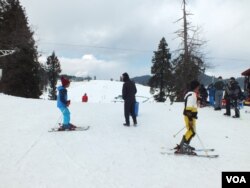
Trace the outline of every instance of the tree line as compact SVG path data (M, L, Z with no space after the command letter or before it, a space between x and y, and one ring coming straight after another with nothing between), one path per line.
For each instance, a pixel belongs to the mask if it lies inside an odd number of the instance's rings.
M56 95L56 85L59 74L61 72L60 63L54 52L47 59L46 65L39 63L38 58L39 56L36 44L34 38L34 33L29 26L27 17L24 8L20 4L19 0L0 0L0 50L14 50L15 52L9 56L0 57L0 67L2 70L2 78L0 82L0 92L11 95L29 98L40 98L44 88L49 84L50 88L50 99L55 99Z

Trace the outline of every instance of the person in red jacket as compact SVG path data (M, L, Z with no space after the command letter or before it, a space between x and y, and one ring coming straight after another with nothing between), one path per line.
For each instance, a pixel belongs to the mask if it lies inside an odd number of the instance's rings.
M82 102L87 102L88 101L88 97L86 93L82 96Z

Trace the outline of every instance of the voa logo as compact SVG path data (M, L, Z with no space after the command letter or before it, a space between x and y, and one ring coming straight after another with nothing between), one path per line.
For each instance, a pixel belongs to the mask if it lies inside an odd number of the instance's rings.
M230 183L236 183L234 184L239 183L247 183L244 176L239 176L241 177L237 176L226 176L227 182Z

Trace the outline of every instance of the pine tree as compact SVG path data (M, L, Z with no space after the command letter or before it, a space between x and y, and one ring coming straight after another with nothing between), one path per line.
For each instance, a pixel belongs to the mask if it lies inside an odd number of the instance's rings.
M18 0L7 0L5 1L1 1L0 31L0 49L18 49L15 54L1 58L0 63L3 69L2 82L3 92L7 94L24 97L31 98L38 98L41 94L39 69L42 67L38 61L38 56L37 47L33 38L33 33L28 25L28 21L23 8L20 4Z
M203 65L204 67L204 63L201 58L198 57L194 55L189 55L188 57L188 61L185 61L185 59L184 54L180 54L177 58L173 60L173 64L175 65L175 73L174 71L175 78L175 82L174 89L176 97L176 101L183 101L185 93L186 93L189 87L189 83L193 80L198 80L199 75L204 72Z
M158 50L154 52L154 57L153 55L152 62L153 64L151 68L151 72L152 76L149 81L149 84L151 91L152 94L155 94L154 97L156 101L161 102L165 102L168 96L172 100L171 96L173 84L172 69L172 65L170 61L171 57L171 55L168 48L167 49L168 45L164 37L163 37L160 42L158 48Z
M47 70L49 83L50 88L49 93L49 98L52 100L56 100L56 87L58 78L61 71L60 63L56 55L55 56L55 52L53 52L52 55L47 58L47 63L46 61L47 66Z
M39 70L39 74L41 79L40 84L40 89L44 92L42 93L47 92L48 79L48 75L46 65L41 64L41 66Z

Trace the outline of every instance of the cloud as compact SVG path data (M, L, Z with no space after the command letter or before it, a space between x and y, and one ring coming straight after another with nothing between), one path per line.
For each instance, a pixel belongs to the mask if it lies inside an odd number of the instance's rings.
M66 74L85 77L86 76L91 76L91 77L95 76L100 79L109 78L113 78L113 76L116 76L116 78L119 78L120 73L121 74L123 65L115 62L98 59L93 55L91 54L86 54L81 57L83 58L76 58L58 57L61 66L62 72L60 73L65 74ZM39 61L45 63L47 58L47 57L43 56L39 58ZM112 72L115 70L119 71L116 73Z
M150 74L151 62L153 51L157 50L159 42L163 36L165 37L171 51L175 50L179 47L180 41L174 32L182 27L182 22L174 23L177 19L182 18L182 1L164 0L126 0L121 1L113 0L74 0L70 1L52 0L45 0L41 1L37 0L20 0L21 4L25 7L29 21L34 29L40 53L44 56L55 51L58 56L62 59L62 63L67 62L64 66L64 71L73 72L79 74L97 74L101 77L117 77L119 72L127 71L136 76ZM210 64L214 65L214 69L207 70L212 73L218 71L229 70L227 74L231 71L231 74L235 74L234 64L239 62L239 68L244 70L249 65L250 57L250 44L248 41L250 29L249 13L250 0L243 0L239 1L233 0L218 0L202 1L194 0L188 2L187 10L195 15L188 17L194 26L202 26L202 38L208 41L205 48L202 49L206 55L206 62ZM83 54L89 54L93 56L93 60L82 60ZM67 64L79 66L79 71L75 70Z
M57 53L56 55L60 62L61 67L62 71L61 74L65 74L78 76L82 77L89 76L93 77L96 76L98 80L99 79L110 79L112 78L118 81L123 72L128 72L131 77L139 76L141 75L145 75L145 72L150 72L150 65L152 64L148 64L145 68L144 63L137 62L115 61L109 61L95 57L93 54L86 54L84 55L80 58L69 58L61 56L57 56ZM45 64L49 55L46 56L44 55L39 58L39 62ZM140 67L139 69L134 67ZM126 56L126 54L123 55ZM128 65L131 64L133 65Z
M227 0L229 1L216 0L211 1L196 1L193 11L195 15L194 17L197 24L203 26L203 36L208 40L207 47L208 54L207 55L208 58L212 58L215 66L222 66L226 69L232 66L237 62L241 61L241 64L246 64L250 59L249 55L250 53L250 46L246 41L249 35L250 29L250 22L248 18L250 14L248 10L250 6L250 1L245 0L241 1Z

